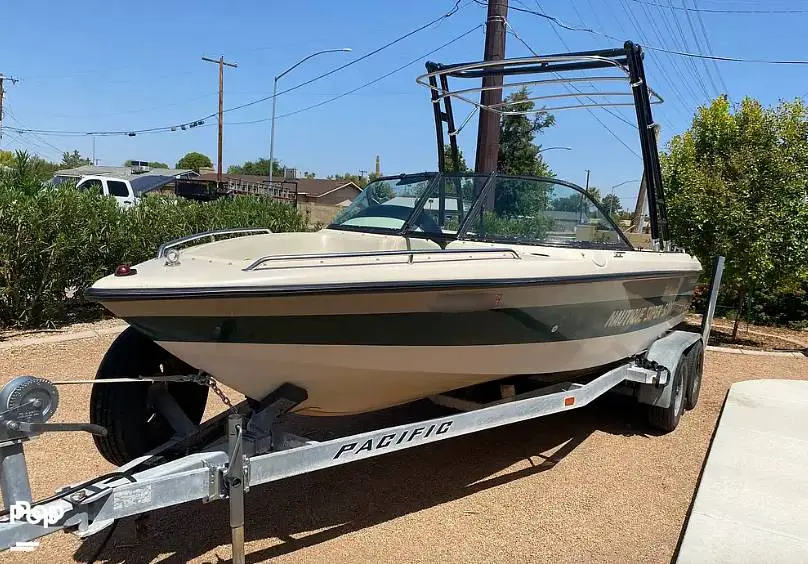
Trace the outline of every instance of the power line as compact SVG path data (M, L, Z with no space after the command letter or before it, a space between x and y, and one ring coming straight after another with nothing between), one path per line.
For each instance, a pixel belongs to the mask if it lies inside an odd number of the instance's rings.
M678 16L674 10L673 0L666 0L671 11L671 17L681 40L682 47L685 51L689 51L689 45ZM695 59L689 58L685 58L683 62L689 65L693 73L704 90L705 96L709 99L698 69ZM662 11L663 17L667 23L666 11ZM672 28L671 30L671 34L673 37ZM677 43L674 39L674 45Z
M174 131L202 126L206 120L216 117L217 113L215 112L198 119L179 123L172 125L138 129L103 131L82 131L31 129L19 129L9 128L20 133L33 132L45 135L72 136L90 135L103 136L134 136L140 134ZM290 92L333 74L370 57L424 30L433 25L451 17L461 9L461 0L456 0L453 6L448 12L365 54L358 58L315 77L279 92L274 96L279 96ZM223 113L229 112L245 108L272 99L272 94L249 102L232 107L223 109Z
M668 41L672 41L673 47L677 47L675 43L673 35L670 31L666 34L659 29L656 24L656 20L646 6L641 5L641 10L650 23L655 33L659 44L664 48L669 49ZM688 85L689 81L686 78L688 73L687 68L689 63L695 71L696 68L694 59L675 57L670 57L670 63L672 67L677 68L680 76L678 84ZM701 87L706 100L710 100L712 97L708 91L703 80L696 69L694 76ZM631 13L630 7L625 0L621 0L625 7L627 14ZM667 23L667 20L662 17L663 23ZM711 77L707 77L712 82Z
M748 63L787 65L808 65L808 60L793 60L761 59L733 57L694 53L668 49L650 45L643 45L642 47L647 50L700 59L709 59L718 61ZM513 6L513 10L532 14L536 16L544 18L552 22L556 25L566 30L584 32L605 37L611 40L621 42L625 41L609 34L586 27L578 27L573 24L567 23L555 17L548 14L528 9L520 8Z
M274 97L288 93L326 77L355 64L376 54L383 50L404 40L433 25L454 15L460 8L460 4L462 0L457 0L451 10L445 14L369 52L349 62L301 83L281 91L274 95L270 95L236 106L226 109L225 112L241 109L270 100Z
M366 88L418 62L467 36L473 32L481 28L483 24L479 24L438 47L388 72L357 87L342 93L324 101L277 116L276 119L290 116L304 112L327 104ZM238 122L231 122L231 125L242 125L266 122L271 120L271 118L263 118L254 120Z
M511 24L506 21L506 25L517 40L521 42L534 56L538 56L534 50L521 38ZM636 129L636 125L632 123L617 113L606 107L600 108L614 117L631 127ZM555 27L550 26L564 47L569 51L571 50L567 43ZM573 84L564 84L565 89L569 92L571 88L584 97L584 93ZM534 0L539 9L544 10L538 0ZM595 103L595 101L590 97L586 96L589 101ZM556 77L560 78L559 73L554 73ZM591 109L587 108L588 111L593 115ZM594 86L592 82L589 82L590 85ZM580 98L577 99L580 103Z
M808 13L808 9L719 9L694 8L689 8L689 11L705 13L734 14L787 14ZM677 6L669 6L646 0L630 0L633 2L640 4L662 8L670 8L676 10L686 11L688 8Z
M682 4L685 8L686 20L694 41L695 48L701 51L699 44L700 40L697 34L691 18L691 12L688 8L687 4L687 0L682 0ZM708 61L704 59L701 59L701 63L704 69L709 82L714 92L719 92L714 81L708 65Z
M641 158L639 154L625 142L610 128L593 112L591 108L585 107L592 117L629 151L639 158ZM508 24L515 36L534 56L539 57L540 55L524 40L514 31L512 25ZM582 94L579 89L572 87L576 90ZM558 72L554 74L558 76Z
M66 151L52 144L35 133L30 134L42 144L56 151L59 156ZM16 117L9 107L5 109L11 119L18 125L23 128L24 126Z
M691 109L686 106L684 102L687 98L680 89L680 85L691 96L695 99L699 99L698 95L690 81L681 78L681 72L673 59L668 60L661 56L658 61L661 72L660 75L663 81L669 86L670 90L673 94L673 99L685 115L689 117L692 113ZM623 0L619 0L620 6L625 13L633 28L643 43L650 43L645 34L642 27L635 22L635 18L631 12L628 6ZM666 69L666 63L673 71L669 73ZM700 77L696 73L697 82L701 84ZM558 30L551 23L551 27L559 34ZM676 80L677 73L680 77L680 79ZM676 128L671 125L671 130Z
M4 87L4 82L8 81L15 85L18 81L18 79L0 73L0 139L2 139L3 128L4 112L3 107L5 94Z
M662 56L659 59L660 75L663 82L667 83L672 93L674 94L672 98L678 108L682 111L684 115L689 117L692 113L691 109L685 102L687 98L680 89L680 85L694 100L701 100L691 80L674 80L670 75L676 74L675 67L673 73L668 73L665 69L665 64L670 64L672 68L675 66L672 60L668 60ZM616 10L610 10L609 12L619 28L623 29L625 20L628 20L640 39L644 44L648 42L641 27L635 22L636 18L631 13L627 5L621 1L619 5L628 17L621 18L616 14ZM558 33L557 27L548 22L553 29ZM691 76L699 78L698 72ZM686 59L688 61L692 64L692 60Z
M708 51L712 52L713 50L710 39L705 26L701 13L697 8L696 0L692 0L693 6L694 8L690 10L695 11ZM716 61L712 60L712 64L723 89L723 92L728 94L728 89ZM683 5L686 5L686 0L683 0Z

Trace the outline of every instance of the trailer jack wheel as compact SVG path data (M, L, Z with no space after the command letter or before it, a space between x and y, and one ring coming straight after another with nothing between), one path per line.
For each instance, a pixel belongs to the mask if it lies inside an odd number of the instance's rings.
M687 380L685 406L686 410L691 410L695 408L697 404L702 380L703 369L704 349L702 341L697 341L685 354L684 362L688 365L689 376Z
M122 383L95 384L92 389L90 401L90 421L109 430L105 437L95 436L94 440L97 448L104 458L113 464L120 466L152 450L172 438L176 432L176 421L170 422L155 405L158 398L173 403L185 414L179 417L187 427L198 425L202 419L208 395L208 388L192 382L126 382ZM110 346L97 371L96 379L148 377L158 375L178 375L194 373L194 369L172 355L134 328L128 327Z
M652 426L664 432L671 432L677 427L684 411L686 394L686 386L689 379L689 370L687 359L683 356L678 363L671 384L671 400L669 406L663 407L652 405L649 410L649 421Z

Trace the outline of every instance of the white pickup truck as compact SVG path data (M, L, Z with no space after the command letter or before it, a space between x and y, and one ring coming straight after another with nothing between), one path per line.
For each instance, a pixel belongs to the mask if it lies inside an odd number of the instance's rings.
M78 189L87 191L105 196L110 196L115 198L119 206L124 207L130 207L136 205L140 200L140 194L136 192L129 180L111 177L90 175L82 177L76 185Z

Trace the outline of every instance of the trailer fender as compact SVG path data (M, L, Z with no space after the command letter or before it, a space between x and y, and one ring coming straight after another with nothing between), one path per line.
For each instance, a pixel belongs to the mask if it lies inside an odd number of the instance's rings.
M695 343L701 340L701 334L683 331L674 331L654 342L647 351L646 357L649 362L654 362L668 370L668 376L666 384L662 386L650 384L646 385L640 385L638 390L637 399L640 403L664 407L670 406L672 400L671 393L673 377L679 363L683 361L683 354Z

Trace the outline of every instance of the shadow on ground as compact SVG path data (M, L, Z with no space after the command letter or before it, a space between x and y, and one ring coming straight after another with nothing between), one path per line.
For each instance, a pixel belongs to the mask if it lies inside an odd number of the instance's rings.
M346 534L551 469L596 431L622 435L653 435L646 422L646 411L628 398L608 395L583 409L485 431L283 480L253 488L246 496L246 541L277 537L281 543L247 554L247 562L260 562L330 540ZM227 501L208 504L192 503L155 512L137 524L146 531L136 536L136 522L130 519L120 523L100 556L108 562L148 562L162 554L172 554L162 562L186 562L230 541ZM424 402L372 414L336 420L331 418L298 418L295 429L326 438L447 414L447 410ZM97 549L104 536L103 532L87 540L74 554L75 560L86 561ZM518 462L530 461L530 466L494 476ZM293 536L308 531L319 531L298 539Z

